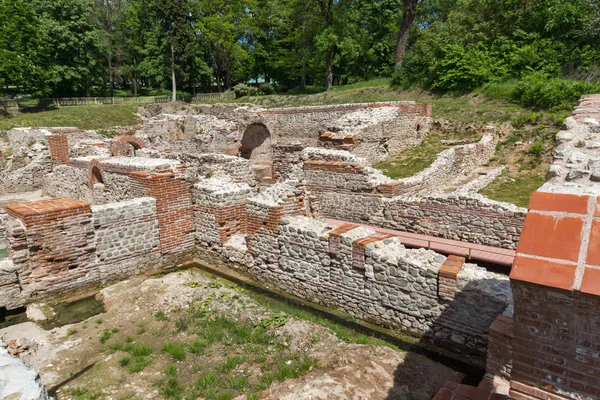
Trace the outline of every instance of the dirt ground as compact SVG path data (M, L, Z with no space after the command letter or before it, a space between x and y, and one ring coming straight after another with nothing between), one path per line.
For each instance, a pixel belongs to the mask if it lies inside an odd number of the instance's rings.
M17 340L22 357L26 363L39 372L47 388L57 387L56 399L256 399L430 399L446 379L460 381L463 377L460 373L417 354L400 352L388 347L344 342L326 327L271 311L259 304L241 288L198 272L186 271L155 277L137 277L103 289L100 293L106 312L79 323L47 331L30 322L2 329L0 335L5 342Z

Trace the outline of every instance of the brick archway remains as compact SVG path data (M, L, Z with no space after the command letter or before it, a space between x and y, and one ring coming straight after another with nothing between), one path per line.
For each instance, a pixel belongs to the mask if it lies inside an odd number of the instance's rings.
M112 156L128 156L128 146L130 145L136 150L146 147L145 143L140 139L134 136L129 135L125 136L118 136L114 138L114 142L111 148Z
M88 169L88 180L90 189L93 189L95 184L98 183L106 184L107 182L105 175L100 163L104 159L93 159L90 163Z

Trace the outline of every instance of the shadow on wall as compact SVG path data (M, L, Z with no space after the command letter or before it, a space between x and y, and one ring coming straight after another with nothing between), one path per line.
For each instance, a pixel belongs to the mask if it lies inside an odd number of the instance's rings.
M476 334L487 333L495 318L491 318L490 307L499 314L504 313L505 303L500 302L492 294L481 290L482 286L493 288L499 285L509 285L508 281L492 279L468 283L456 296L454 300L447 302L445 310L432 324L429 330L419 344L423 347L431 349L426 352L427 357L451 368L460 373L458 383L477 387L484 377L485 369L480 360L474 359L472 354L465 354L463 359L455 353L447 355L439 349L431 348L431 339L441 347L452 352L451 342L462 343L463 338L467 340L474 339ZM427 368L423 361L423 355L413 352L408 352L404 361L398 365L394 373L394 386L388 391L387 400L430 400L439 390L443 386L445 381L454 379L443 369L439 368L435 369ZM464 334L453 333L449 341L442 339L441 332L447 331L449 327ZM472 346L475 347L485 346L487 350L487 342ZM460 321L470 321L469 325L460 325Z
M257 162L264 162L271 163L272 159L271 136L269 131L264 124L255 123L251 125L245 130L241 143L240 156L243 158Z

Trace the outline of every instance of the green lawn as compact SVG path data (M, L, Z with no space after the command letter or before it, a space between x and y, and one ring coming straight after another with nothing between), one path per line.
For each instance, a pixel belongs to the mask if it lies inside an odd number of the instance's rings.
M107 129L116 126L124 126L133 125L141 122L136 114L139 105L129 104L122 105L98 105L65 107L52 110L36 112L29 112L13 116L0 117L0 129L6 130L18 127L77 127L83 129Z

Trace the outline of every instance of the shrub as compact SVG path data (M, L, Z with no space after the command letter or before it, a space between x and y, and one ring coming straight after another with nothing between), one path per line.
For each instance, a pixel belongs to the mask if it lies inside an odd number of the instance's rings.
M237 85L233 88L235 98L239 98L249 96L254 96L258 95L259 91L258 88L254 87L242 83Z
M258 90L259 90L260 94L265 95L270 95L275 94L275 88L269 83L265 83L261 85Z
M541 158L544 149L544 145L545 143L544 138L538 138L532 145L529 150L529 153L537 158L537 159Z
M600 91L600 84L593 84L581 81L563 79L555 77L553 78L546 73L542 72L533 72L526 75L520 80L514 93L514 100L524 106L545 109L553 109L572 108L582 95Z

